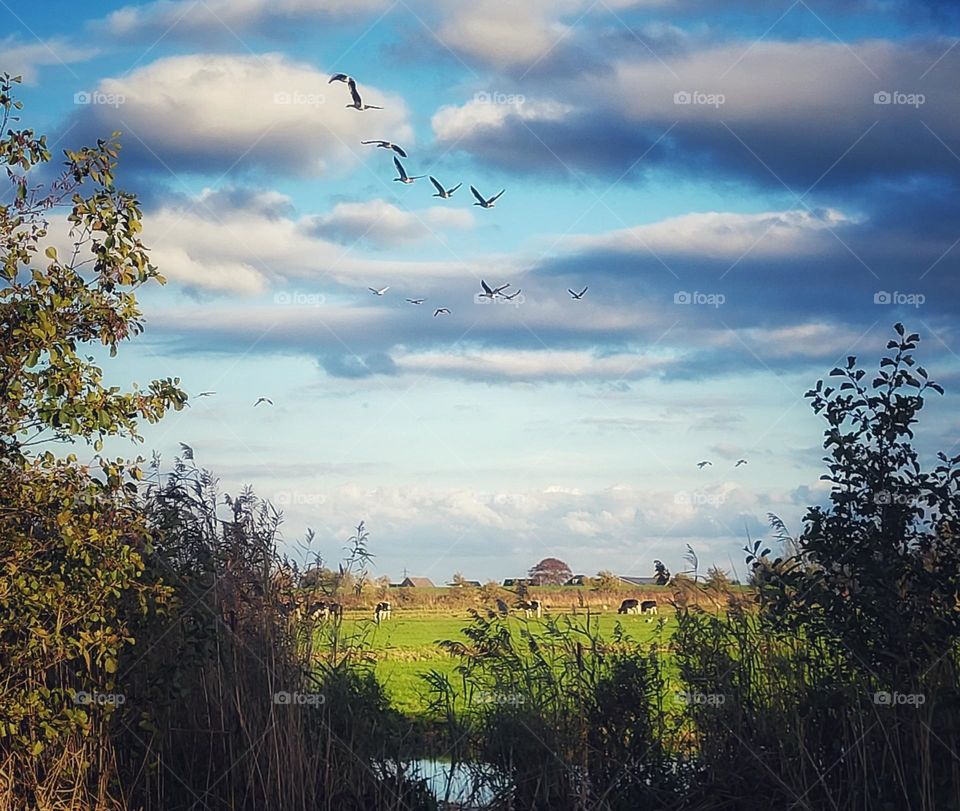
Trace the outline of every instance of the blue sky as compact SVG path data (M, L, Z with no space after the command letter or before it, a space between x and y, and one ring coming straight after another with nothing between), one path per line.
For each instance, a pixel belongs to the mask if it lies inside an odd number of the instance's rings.
M655 557L677 570L688 543L709 563L741 572L745 535L763 535L771 511L797 530L806 506L823 500L821 426L802 394L850 353L875 361L898 319L923 335L923 362L949 390L929 407L919 441L924 452L957 450L960 129L958 21L950 3L887 0L708 2L685 0L470 0L195 0L159 0L132 4L1 4L0 70L24 74L25 123L50 133L58 150L122 130L121 182L145 201L145 239L169 284L143 295L148 330L109 369L120 383L178 374L189 392L218 392L145 432L147 446L170 459L184 441L233 493L245 482L283 507L290 551L309 525L324 556L335 559L356 522L367 521L377 574L407 571L445 582L456 570L476 579L517 575L546 555L560 556L576 571L650 574ZM377 137L403 145L407 171L465 185L449 200L434 198L429 183L395 184L391 152L359 144ZM347 86L326 80L337 71L355 76L365 100L384 110L349 111ZM480 278L523 292L511 302L477 303ZM507 189L493 210L472 206L471 183L487 195ZM580 302L566 291L590 287Z

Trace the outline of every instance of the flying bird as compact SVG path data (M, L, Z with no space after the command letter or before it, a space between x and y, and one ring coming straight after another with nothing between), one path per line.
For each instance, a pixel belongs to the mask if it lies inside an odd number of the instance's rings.
M394 157L394 163L400 176L394 179L395 182L401 182L405 184L412 184L417 179L424 177L425 176L408 176L398 158Z
M445 199L449 199L462 185L462 182L450 189L445 189L432 175L429 178L431 182L437 190L437 193L432 196Z
M350 89L353 102L354 103L346 105L347 108L351 108L359 110L378 109L383 109L382 107L363 103L362 99L357 89L356 83L354 79L347 77L346 80Z
M586 286L578 293L573 290L568 288L568 292L574 300L581 300L589 288Z
M419 298L415 299L407 298L406 301L414 305L419 305L423 303L424 303L425 299Z
M505 190L502 190L491 198L486 199L471 185L470 187L471 191L478 201L473 204L486 208L490 208L494 207L496 200L503 194Z
M496 288L492 288L483 280L480 281L483 289L483 292L479 294L479 297L493 299L497 296L502 294L503 291L511 285L508 283Z
M402 157L407 159L407 153L398 145L385 140L369 140L367 141L361 141L362 144L367 145L373 144L380 148L387 149L391 149Z
M442 314L449 314L451 313L450 309L443 307L445 308L437 308L434 313L434 318Z
M379 289L368 287L368 290L372 293L377 296L383 296L390 288L390 286L386 286Z
M748 463L746 459L745 459L740 458L737 462L736 461L735 468Z
M206 397L215 395L217 393L214 391L203 391L205 392L201 392L196 395L197 398Z
M701 461L697 463L697 465L698 469L702 469L706 466L712 466L712 461L708 461L704 460L706 461Z
M255 403L254 408L262 403L266 403L270 405L274 405L272 399L265 397L259 397Z

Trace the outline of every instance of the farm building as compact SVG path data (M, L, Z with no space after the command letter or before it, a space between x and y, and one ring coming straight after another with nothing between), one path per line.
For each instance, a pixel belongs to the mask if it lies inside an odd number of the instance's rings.
M583 586L588 585L589 577L588 575L584 575L576 575L567 580L563 585L566 586Z
M446 584L450 587L455 588L469 587L480 588L482 584L480 581L474 580L464 580L460 582L453 582Z
M429 578L423 577L407 577L398 585L404 588L410 587L431 588L435 587L433 583Z
M638 587L657 586L657 577L617 576L620 581L625 585Z
M529 586L534 584L532 578L508 578L503 581L503 586L508 588L520 586L522 585Z

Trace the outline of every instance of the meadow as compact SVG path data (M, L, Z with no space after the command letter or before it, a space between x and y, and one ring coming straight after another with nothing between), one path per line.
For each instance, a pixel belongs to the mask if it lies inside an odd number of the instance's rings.
M413 608L394 612L392 618L378 626L370 618L370 612L358 610L346 611L342 629L345 636L364 639L368 653L376 660L375 673L394 707L409 717L424 717L428 711L428 687L423 677L432 671L444 673L455 679L458 661L441 647L441 641L450 640L469 643L463 631L470 621L470 615L466 609L426 610ZM605 639L612 639L619 624L635 641L643 644L658 641L665 645L676 628L675 614L669 606L662 606L659 618L652 619L635 615L618 615L615 610L586 613L549 612L543 619L511 617L509 623L515 630L526 629L535 637L542 636L548 618L568 618L579 623L589 622L599 636Z

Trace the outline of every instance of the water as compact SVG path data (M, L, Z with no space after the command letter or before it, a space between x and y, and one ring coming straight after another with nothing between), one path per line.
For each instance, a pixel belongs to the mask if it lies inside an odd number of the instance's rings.
M464 809L483 809L493 801L494 793L487 781L477 787L474 782L474 775L478 768L476 764L469 766L463 763L453 764L451 762L433 759L415 760L411 765L417 770L417 776L425 781L437 800L449 802L453 807ZM493 770L488 767L479 767L485 772L489 770L489 775L493 777Z

